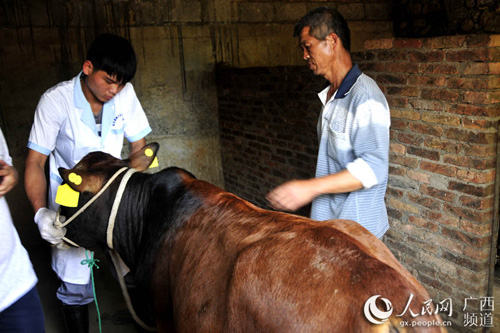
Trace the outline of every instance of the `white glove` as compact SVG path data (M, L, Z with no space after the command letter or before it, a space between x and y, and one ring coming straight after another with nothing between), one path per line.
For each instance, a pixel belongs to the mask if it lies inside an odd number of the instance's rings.
M54 245L56 245L62 242L62 237L64 237L66 233L66 228L58 228L54 227L54 223L56 219L56 212L50 209L44 207L39 209L35 215L34 220L37 223L40 234L43 239ZM63 216L59 219L62 220Z

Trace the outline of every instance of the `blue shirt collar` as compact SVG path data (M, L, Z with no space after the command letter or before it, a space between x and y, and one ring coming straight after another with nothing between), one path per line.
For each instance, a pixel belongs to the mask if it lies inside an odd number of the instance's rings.
M348 94L352 87L354 85L358 78L362 73L357 64L354 64L343 80L336 94L335 95L335 99L338 99L343 98Z

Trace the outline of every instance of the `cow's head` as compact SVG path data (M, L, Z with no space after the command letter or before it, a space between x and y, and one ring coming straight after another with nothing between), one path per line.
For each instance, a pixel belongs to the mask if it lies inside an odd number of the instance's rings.
M140 150L131 155L128 159L122 160L116 158L109 154L101 152L92 152L87 155L74 167L71 169L58 168L59 172L64 181L74 190L81 193L88 192L92 194L96 194L112 176L118 170L123 167L131 167L141 172L147 169L152 163L157 154L159 147L159 143L151 143L146 145Z
M71 169L59 168L59 172L64 181L74 190L80 193L77 207L67 207L61 206L61 214L67 218L71 217L86 203L99 192L112 176L119 170L124 167L128 167L133 168L140 172L146 170L153 162L157 154L159 147L159 143L149 143L140 150L131 155L128 159L122 160L116 158L109 154L101 152L92 152L87 155L76 165ZM121 178L117 178L113 183L109 190L104 191L100 197L93 203L71 223L67 225L67 237L74 242L89 249L93 249L100 245L105 238L107 223L107 219L112 206L116 190Z

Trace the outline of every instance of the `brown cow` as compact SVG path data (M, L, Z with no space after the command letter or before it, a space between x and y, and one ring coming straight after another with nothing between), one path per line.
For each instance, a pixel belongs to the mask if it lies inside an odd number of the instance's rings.
M131 176L120 203L112 236L115 249L134 274L138 286L149 292L158 331L199 332L335 332L404 331L399 322L405 321L416 326L407 331L439 332L440 326L420 327L421 323L442 323L436 313L421 315L424 302L430 299L426 291L396 259L382 242L357 223L346 220L319 222L300 216L261 209L234 195L203 181L195 179L190 173L178 168L168 168L154 174L136 173ZM105 153L95 152L88 155L71 170L59 169L63 179L80 194L79 208L99 191L115 172L125 166L144 171L156 155L158 144L150 144L127 160L121 161ZM67 237L79 244L90 249L106 245L106 232L111 209L120 181L120 175L102 195L67 227ZM365 315L365 302L376 294L381 296L376 306L366 308L389 313L392 304L391 318L378 318L381 324L370 324ZM62 213L69 218L77 209L64 207ZM411 306L404 311L412 294ZM73 183L76 174L81 181ZM383 297L389 304L380 301Z

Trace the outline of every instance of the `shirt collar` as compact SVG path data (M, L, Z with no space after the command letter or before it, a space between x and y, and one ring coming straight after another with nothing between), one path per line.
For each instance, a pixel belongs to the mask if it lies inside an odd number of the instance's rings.
M334 94L332 99L340 99L346 97L357 80L362 73L357 64L354 64L352 68L349 71L346 76L342 81L340 86ZM328 92L330 88L330 84L329 86L319 93L318 95L323 104L325 105Z
M85 97L82 90L80 77L81 79L82 71L75 79L74 86L74 103L76 108L81 110L81 118L82 122L88 126L94 133L94 134L98 135L95 120L89 103ZM110 131L112 126L112 121L115 116L115 107L114 98L109 101L103 104L102 117L102 124L101 139L103 143L107 135Z
M88 106L89 106L88 102L84 96L81 84L81 77L83 73L83 71L82 71L75 77L74 90L74 103L76 107L80 109L84 109Z
M75 79L74 88L74 103L76 108L80 109L84 109L88 108L90 111L90 105L85 96L82 89L81 82L81 78L83 74L82 70L77 76ZM106 106L110 107L114 106L114 98L103 104L105 105L102 106Z

